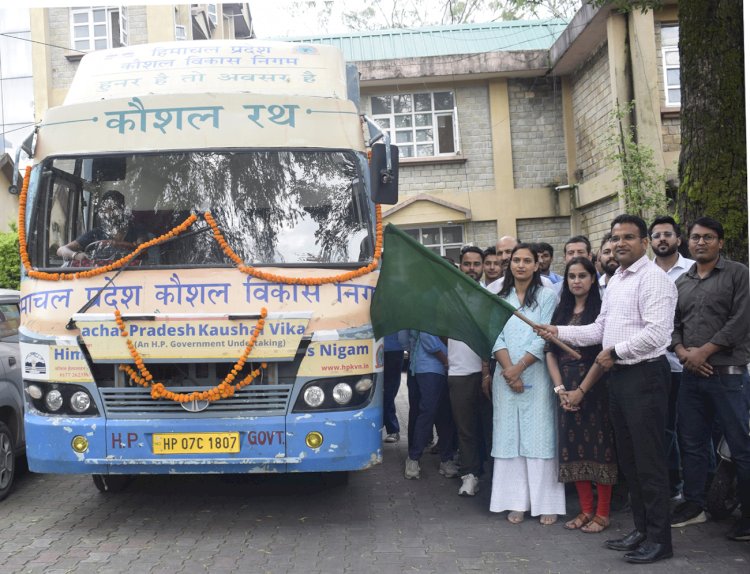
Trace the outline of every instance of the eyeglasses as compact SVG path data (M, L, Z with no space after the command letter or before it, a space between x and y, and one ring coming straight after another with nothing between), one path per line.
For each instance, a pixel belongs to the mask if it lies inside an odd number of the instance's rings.
M626 234L622 236L613 236L610 238L610 242L613 243L618 243L622 240L627 242L631 242L641 238L634 234Z
M698 243L702 240L707 244L712 242L718 239L718 236L711 234L700 235L698 234L693 234L689 236L689 240L694 243Z
M663 237L666 239L670 239L674 237L675 237L676 233L667 231L665 232L658 232L654 233L651 235L651 239L656 240L661 239L659 238Z

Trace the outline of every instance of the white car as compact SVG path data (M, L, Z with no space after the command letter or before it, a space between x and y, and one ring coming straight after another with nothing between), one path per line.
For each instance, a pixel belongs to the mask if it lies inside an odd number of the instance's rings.
M24 454L25 450L22 379L18 338L18 330L20 321L19 304L19 291L0 289L0 500L6 498L11 490L16 472L18 458Z

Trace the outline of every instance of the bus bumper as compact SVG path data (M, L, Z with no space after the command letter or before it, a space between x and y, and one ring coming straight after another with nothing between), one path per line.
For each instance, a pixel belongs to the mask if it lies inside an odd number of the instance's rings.
M25 416L27 455L29 470L40 473L106 474L194 474L217 473L271 473L345 471L365 469L382 461L381 414L378 408L367 408L363 410L263 417L239 417L228 419L147 419L107 420L102 417L53 417L27 412ZM155 454L153 446L154 433L220 433L238 433L240 449L237 453ZM321 434L324 442L317 449L306 445L306 437L313 432ZM72 445L75 437L84 437L88 443L87 451L77 454Z

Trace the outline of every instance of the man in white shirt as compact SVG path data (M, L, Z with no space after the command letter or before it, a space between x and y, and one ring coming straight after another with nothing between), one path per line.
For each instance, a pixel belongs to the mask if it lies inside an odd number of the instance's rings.
M484 287L500 278L503 273L503 267L500 256L497 253L496 246L489 246L484 252L483 268L484 272L483 278L480 280L480 284Z
M688 271L693 264L694 260L683 257L678 250L682 242L679 226L672 217L666 216L656 217L649 227L649 235L656 265L666 272L669 278L674 282L682 275ZM668 352L667 356L671 371L671 384L669 397L666 433L670 486L670 494L674 498L681 494L681 466L676 430L676 423L677 413L676 404L683 368L679 360L673 352Z
M606 541L605 546L613 550L626 551L625 560L632 563L647 564L672 557L669 487L664 440L670 379L670 369L665 354L674 325L677 290L674 284L646 255L649 242L646 224L641 218L633 215L621 215L612 220L611 243L620 266L609 283L599 316L593 324L579 326L540 326L536 331L545 338L555 335L565 342L578 346L602 344L603 349L595 360L600 369L611 371L609 383L610 414L616 438L618 462L626 478L630 491L634 530L621 538Z
M460 460L459 474L463 480L458 492L459 496L474 496L478 490L478 482L482 469L483 460L490 458L482 453L483 448L488 449L491 440L492 404L482 391L482 379L490 376L488 360L483 360L464 343L460 341L448 339L448 385L453 418L458 437ZM466 247L461 250L460 270L478 282L481 277L481 272L473 262L485 255L477 247Z

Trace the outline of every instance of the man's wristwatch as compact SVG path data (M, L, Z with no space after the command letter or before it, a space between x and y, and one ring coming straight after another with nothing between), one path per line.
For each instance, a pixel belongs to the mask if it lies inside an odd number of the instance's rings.
M613 346L610 351L610 357L611 357L613 361L620 360L621 358L617 353L614 346Z

